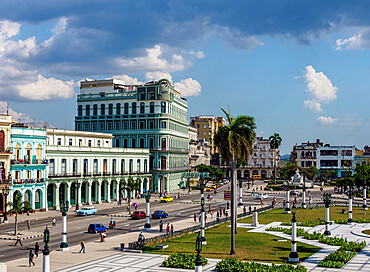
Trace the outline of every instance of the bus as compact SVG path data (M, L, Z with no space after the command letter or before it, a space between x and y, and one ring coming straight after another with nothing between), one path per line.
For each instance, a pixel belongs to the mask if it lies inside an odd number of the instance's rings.
M261 175L253 175L252 178L254 180L260 180L261 179Z

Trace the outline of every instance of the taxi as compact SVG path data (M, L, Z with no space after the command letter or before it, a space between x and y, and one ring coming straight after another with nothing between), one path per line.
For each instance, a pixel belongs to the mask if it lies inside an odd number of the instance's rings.
M163 203L172 202L173 200L174 199L170 196L165 196L159 201Z

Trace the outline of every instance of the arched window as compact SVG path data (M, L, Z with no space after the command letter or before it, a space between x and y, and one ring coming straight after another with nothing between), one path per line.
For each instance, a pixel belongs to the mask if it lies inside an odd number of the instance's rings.
M165 150L166 148L166 138L162 138L161 145L162 150Z
M147 170L147 159L145 159L144 162L144 173L145 173L149 172Z
M124 105L124 114L128 114L129 110L129 105L130 104L126 103Z
M149 138L149 148L152 149L154 148L154 138Z
M15 146L15 160L18 161L19 161L20 157L20 145L17 143Z
M140 114L144 114L145 112L145 103L141 102L143 103L140 103Z
M163 156L161 158L161 170L166 170L166 158L167 157Z
M121 105L122 104L118 103L116 105L116 114L119 115L121 114Z
M133 161L134 160L130 159L129 164L129 173L131 174L133 171Z
M136 147L136 139L134 138L132 139L132 143L131 147L134 148Z
M113 104L109 104L108 107L108 115L113 115Z
M105 104L102 104L101 107L101 115L105 115Z
M154 113L154 102L150 102L150 113Z
M120 147L120 140L121 139L117 138L115 140L115 145L116 147Z
M136 114L136 109L137 105L135 101L133 104L132 102L132 114Z
M144 138L141 138L140 141L140 148L144 148Z
M98 113L98 106L99 105L95 104L93 106L93 114L95 117Z
M140 173L141 171L141 161L139 158L137 161L137 172Z
M26 155L24 160L28 163L30 163L31 157L31 146L29 143L26 147Z
M37 164L41 164L42 160L42 148L40 144L37 146L36 158L37 162Z
M86 105L86 116L90 116L90 105Z
M123 142L123 147L126 148L128 147L128 139L125 138Z
M161 113L166 113L166 102L161 102Z
M83 109L82 105L79 105L78 108L78 116L82 116L82 111Z

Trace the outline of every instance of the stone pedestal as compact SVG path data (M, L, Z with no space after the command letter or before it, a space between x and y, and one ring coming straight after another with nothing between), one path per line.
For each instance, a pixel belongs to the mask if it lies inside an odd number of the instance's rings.
M258 227L259 226L258 219L258 213L256 212L254 212L252 216L252 224L250 224L254 227Z

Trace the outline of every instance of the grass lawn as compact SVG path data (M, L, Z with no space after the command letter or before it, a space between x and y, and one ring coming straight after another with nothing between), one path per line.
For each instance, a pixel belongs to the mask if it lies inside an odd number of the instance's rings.
M291 221L293 215L284 213L284 209L275 209L258 214L258 222L261 224L267 224L273 222L286 222ZM315 209L303 209L299 208L296 215L297 221L301 222L306 221L314 221L325 218L325 207L320 207ZM348 207L330 207L330 220L334 221L336 219L348 219ZM362 210L361 207L353 207L353 218L363 218L370 219L370 211ZM244 219L238 220L239 223L251 223L253 218L249 217ZM342 209L346 210L347 214L341 214Z
M270 234L247 232L250 229L238 228L238 233L236 236L236 255L229 255L230 249L230 230L229 223L225 223L206 231L207 245L204 245L201 255L206 258L229 258L233 257L251 261L265 262L284 263L288 258L291 248L291 243L289 240L284 242L274 241L278 236L268 235ZM155 248L156 244L144 247L143 252L147 253L166 254L170 254L174 252L195 253L195 243L198 233L192 234L161 243L169 245L168 248L159 250ZM303 260L319 250L319 248L298 242L298 250L300 259ZM278 253L276 256L269 253Z

